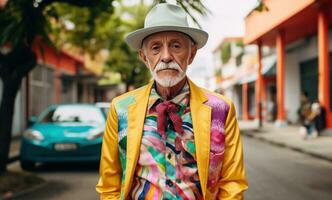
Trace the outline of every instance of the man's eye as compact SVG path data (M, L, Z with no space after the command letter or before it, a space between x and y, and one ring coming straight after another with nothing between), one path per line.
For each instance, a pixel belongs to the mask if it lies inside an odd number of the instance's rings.
M154 51L159 49L159 46L154 46L153 45L152 50L154 50Z
M181 47L180 44L175 43L175 44L172 45L172 47L177 49Z

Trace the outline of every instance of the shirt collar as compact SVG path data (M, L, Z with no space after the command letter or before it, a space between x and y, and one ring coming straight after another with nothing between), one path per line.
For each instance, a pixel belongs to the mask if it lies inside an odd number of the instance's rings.
M171 101L176 104L182 106L184 105L187 106L189 102L189 86L187 80L185 84L179 93L174 97L169 101ZM162 98L158 93L156 89L156 82L154 82L153 86L150 93L149 101L148 106L148 110L155 105L157 101L160 102L162 101Z

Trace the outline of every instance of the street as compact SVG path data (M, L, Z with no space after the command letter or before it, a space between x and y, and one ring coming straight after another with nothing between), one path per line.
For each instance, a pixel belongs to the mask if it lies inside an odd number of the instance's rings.
M249 189L245 195L247 200L298 200L314 200L312 199L326 200L331 199L332 193L332 163L284 148L279 147L254 139L243 136L246 167L249 184ZM85 200L97 199L98 196L94 188L98 178L98 168L96 164L62 164L53 165L42 165L34 172L48 181L46 186L30 194L18 199L19 200L27 200L46 199L55 200L59 199L64 200L71 200L76 199ZM18 168L18 163L11 164L11 168Z
M322 160L300 153L287 149L281 147L277 147L270 144L246 137L243 137L244 141L244 151L247 176L249 181L249 189L246 193L246 200L303 200L332 200L332 163Z
M98 180L98 164L94 163L78 163L76 164L60 163L58 164L53 164L41 165L37 167L36 171L32 172L45 179L47 182L45 186L33 192L23 196L19 198L15 198L15 200L81 200L87 200L98 199L98 195L95 190L95 186ZM18 162L14 163L16 164L12 164L11 168L18 168Z

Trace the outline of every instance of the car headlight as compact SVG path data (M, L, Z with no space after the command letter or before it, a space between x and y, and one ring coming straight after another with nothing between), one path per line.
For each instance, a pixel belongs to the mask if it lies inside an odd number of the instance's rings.
M99 138L101 138L102 137L104 133L104 129L94 129L92 130L88 133L87 138L89 140L93 140Z
M23 136L29 139L33 140L37 140L39 141L44 140L44 139L43 135L39 131L31 129L26 130L23 134Z

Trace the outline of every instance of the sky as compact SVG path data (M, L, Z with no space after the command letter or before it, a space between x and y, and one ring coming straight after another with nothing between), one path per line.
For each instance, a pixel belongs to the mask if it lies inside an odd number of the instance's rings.
M245 16L257 5L257 0L204 0L204 5L212 12L206 17L200 17L198 20L202 27L202 29L209 33L209 38L206 46L199 50L193 63L188 70L188 74L195 82L201 86L206 87L210 87L206 83L205 79L211 80L211 76L213 75L214 71L212 59L212 53L213 49L217 47L224 37L243 36L245 32L244 21Z

